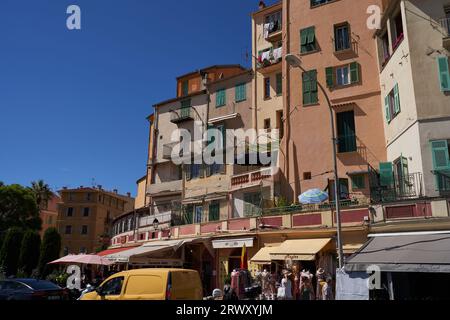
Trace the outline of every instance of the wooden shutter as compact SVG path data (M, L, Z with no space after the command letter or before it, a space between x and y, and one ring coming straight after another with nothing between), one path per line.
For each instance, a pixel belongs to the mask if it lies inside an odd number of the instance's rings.
M354 62L350 64L350 73L351 83L358 83L360 80L360 70L358 62Z
M390 109L390 102L389 93L385 98L385 104L386 120L388 124L389 124L391 120Z
M278 73L277 75L276 73L276 91L277 95L281 95L282 93L282 73Z
M327 87L331 88L334 87L334 68L332 67L328 67L325 69L326 73L326 79Z
M186 80L182 82L182 96L187 96L189 92L189 82L190 81Z
M444 56L442 57L438 57L438 63L439 75L441 91L443 92L450 91L450 76L449 65L449 61L448 57Z
M308 29L304 29L300 31L301 43L301 45L302 47L306 45L308 40Z
M311 92L310 85L309 76L308 72L304 72L303 75L302 84L303 100L303 104L307 105L310 104L311 104Z
M448 142L445 140L440 140L438 141L432 141L431 143L432 151L433 163L433 167L435 171L441 171L450 170L450 163L448 146Z
M399 88L397 83L394 87L394 108L395 114L396 114L400 113L401 109L400 107L400 103Z
M393 185L394 177L393 166L392 162L387 162L385 163L380 163L380 185L383 186L390 187Z
M308 29L308 35L307 44L310 45L314 44L315 42L315 27L313 26L309 28Z

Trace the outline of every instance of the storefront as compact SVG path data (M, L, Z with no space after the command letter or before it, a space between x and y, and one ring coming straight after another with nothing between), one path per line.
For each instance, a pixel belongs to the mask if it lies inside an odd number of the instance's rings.
M373 280L367 290L370 290L370 299L413 300L450 299L450 294L448 290L450 283L450 230L442 232L424 232L369 235L370 240L354 255L346 262L345 271L349 274L355 273L366 274L369 270L373 271Z

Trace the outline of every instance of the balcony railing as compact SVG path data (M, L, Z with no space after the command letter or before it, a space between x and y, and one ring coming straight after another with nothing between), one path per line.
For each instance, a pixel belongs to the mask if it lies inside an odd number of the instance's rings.
M237 175L232 177L231 180L231 188L234 189L245 188L257 185L261 183L261 181L269 179L272 177L272 170L273 169L269 168L268 169L264 169L252 172Z
M393 176L392 183L389 185L381 185L380 180L375 181L371 181L372 184L370 188L371 190L371 198L373 202L386 202L420 198L424 196L423 177L422 173L414 173L403 176Z
M189 121L194 119L192 107L183 107L183 108L176 110L171 113L171 122L174 123L180 123L184 121Z

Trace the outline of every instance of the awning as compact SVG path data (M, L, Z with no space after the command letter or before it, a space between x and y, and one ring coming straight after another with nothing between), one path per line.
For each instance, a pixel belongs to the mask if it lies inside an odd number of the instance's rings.
M311 261L315 260L316 254L326 247L332 240L331 238L326 238L324 239L306 239L288 240L284 242L270 254L271 260L284 260L288 258L299 261Z
M271 262L271 258L270 254L276 251L280 245L279 243L278 245L274 246L267 246L262 248L252 257L250 261L253 263L258 264L270 264Z
M236 118L240 116L238 113L235 113L231 114L224 116L210 119L208 122L208 124L216 124L216 123L232 119Z
M363 248L354 255L348 259L345 268L348 271L366 271L368 267L374 265L379 267L382 272L415 272L438 273L450 273L450 233L426 234L422 233L414 234L400 234L389 236L380 236L374 237L367 242Z
M212 241L212 244L214 249L235 248L241 248L245 245L248 249L249 248L253 247L253 244L254 238L244 238L240 239L230 239L216 240Z
M129 247L115 248L102 251L97 254L99 256L106 256L110 255L124 251L136 248L133 246L134 247Z
M113 254L107 255L106 258L117 263L128 263L131 257L137 257L149 254L150 253L155 253L161 251L171 249L175 251L185 242L182 240L176 240L168 241L160 241L150 242L139 247L133 248L128 250L117 252Z

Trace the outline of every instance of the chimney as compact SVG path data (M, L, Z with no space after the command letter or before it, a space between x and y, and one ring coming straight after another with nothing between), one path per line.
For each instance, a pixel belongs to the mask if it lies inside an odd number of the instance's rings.
M114 189L113 192L113 193L118 194L118 189Z
M265 8L266 6L265 2L264 1L260 1L259 4L259 9L261 10Z
M98 185L97 187L99 190L103 190L102 187L102 185Z

